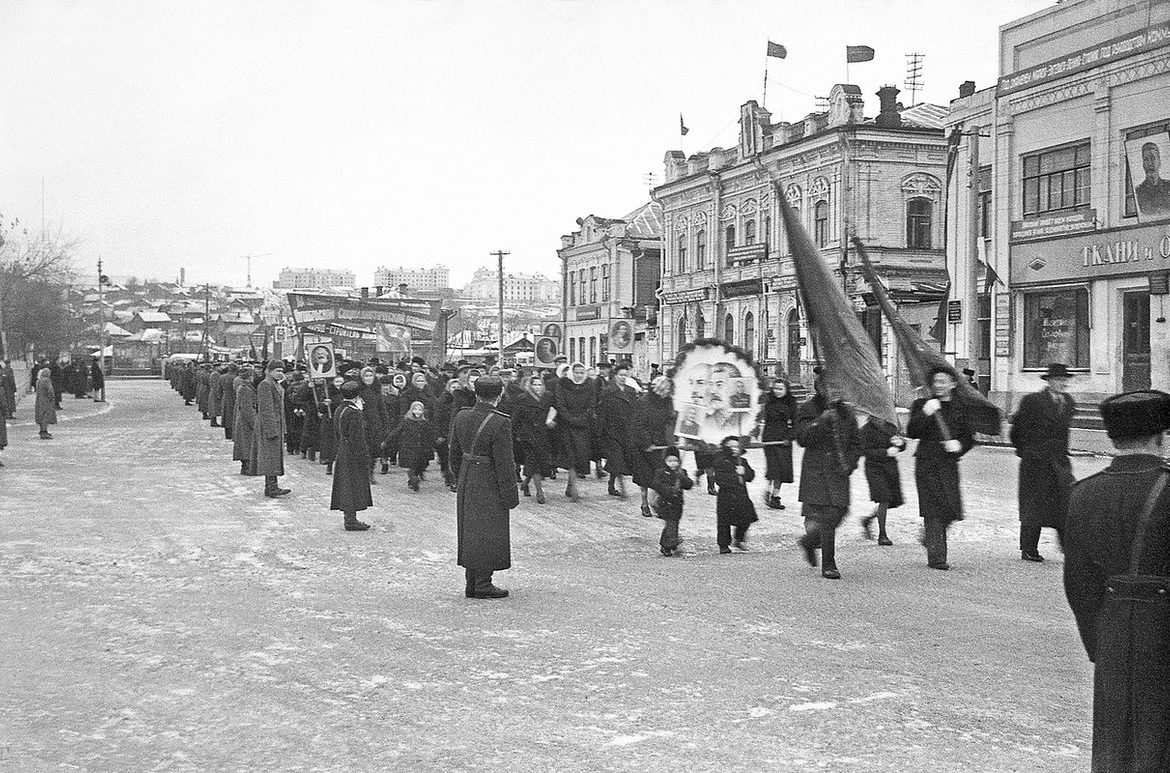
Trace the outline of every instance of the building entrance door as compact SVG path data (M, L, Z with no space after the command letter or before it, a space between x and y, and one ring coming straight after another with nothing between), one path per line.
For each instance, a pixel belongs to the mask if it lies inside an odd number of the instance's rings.
M1127 292L1123 294L1122 386L1123 391L1149 389L1151 384L1150 345L1150 295L1145 291L1139 292Z

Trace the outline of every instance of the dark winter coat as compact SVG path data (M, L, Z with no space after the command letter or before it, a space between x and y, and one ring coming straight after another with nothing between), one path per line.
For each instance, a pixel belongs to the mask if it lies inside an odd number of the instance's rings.
M782 443L782 445L764 445L764 453L766 462L765 479L777 483L793 482L793 451L792 446L798 409L797 401L790 393L780 399L770 393L765 398L758 418L764 422L761 440L765 443Z
M210 385L210 375L207 370L203 368L199 368L195 373L195 381L196 387L195 398L196 404L199 410L204 413L208 412L208 401Z
M892 430L870 420L859 430L859 439L865 460L865 475L869 488L871 501L886 504L889 510L900 507L904 501L897 458L889 456L888 449L892 447L890 442L894 435Z
M516 443L522 448L518 455L523 459L525 476L538 475L549 478L553 471L553 454L550 439L551 432L546 423L552 399L546 394L540 399L524 391L516 400L512 419Z
M855 470L861 455L861 446L855 416L849 408L839 405L831 406L819 393L801 405L797 414L796 439L805 450L803 455L798 497L802 503L816 507L829 507L847 510L850 504L850 475Z
M365 436L367 441L369 458L373 459L381 456L383 444L389 429L389 416L381 391L380 385L376 382L371 385L361 384L359 395L363 401L362 412L365 418Z
M1068 455L1070 425L1076 404L1068 393L1056 393L1045 390L1024 397L1011 421L1010 439L1021 460L1018 475L1019 518L1025 526L1063 529L1070 493L1075 480Z
M963 406L953 399L941 402L942 407L936 415L928 416L921 410L928 398L919 398L912 403L907 435L920 441L915 452L915 480L918 493L920 514L923 519L934 519L947 523L964 519L958 465L959 458L974 446L973 430ZM946 452L943 447L944 438L938 421L935 417L940 415L948 428L950 437L960 442L961 450L957 453Z
M657 470L664 468L665 447L674 445L676 438L674 434L676 416L671 396L662 397L653 391L649 391L635 403L631 425L631 441L634 451L631 457L634 483L640 486L651 486ZM656 450L645 450L657 446Z
M578 475L587 475L593 455L593 427L596 422L595 405L595 395L592 384L588 380L579 385L566 378L561 378L553 401L556 412L556 434L554 445L559 453L557 462L559 467L576 470Z
M257 416L253 437L252 450L253 470L256 475L283 475L284 441L286 430L283 387L270 377L266 376L256 388L257 400Z
M474 408L461 410L455 417L450 442L450 469L459 470L457 486L457 564L474 570L491 571L506 569L511 567L509 510L520 504L515 477L510 419L494 410L490 403L480 401Z
M255 388L250 378L238 377L239 385L236 389L233 431L233 460L250 462L252 459L257 408L257 397Z
M181 367L178 379L180 394L185 402L197 399L196 374L193 368L188 366Z
M1137 522L1150 492L1165 463L1158 456L1139 454L1116 457L1108 468L1077 483L1072 489L1063 540L1065 592L1089 659L1095 663L1092 757L1093 772L1125 773L1170 771L1170 634L1164 617L1166 601L1162 601L1161 621L1155 603L1148 603L1129 620L1114 612L1114 605L1106 604L1108 577L1128 573ZM1142 574L1170 576L1170 486L1157 501L1148 526L1138 571Z
M320 431L320 455L323 462L335 461L337 450L337 442L336 427L334 421L334 411L342 402L339 390L331 384L328 384L325 391L327 403L323 400L318 407Z
M6 364L0 376L0 396L2 396L4 407L9 414L15 411L16 405L16 395L17 389L13 372L11 366Z
M429 462L434 456L438 435L434 424L427 418L417 419L411 416L406 416L390 431L389 440L398 451L398 465L403 468L413 470L421 470L426 468Z
M689 490L693 487L694 483L681 466L675 472L663 466L655 472L650 488L657 493L657 501L655 507L657 517L663 520L681 521L684 504L684 491Z
M755 475L754 471L744 456L735 456L725 450L721 450L716 456L714 463L714 479L718 489L716 501L716 513L718 518L723 519L732 524L745 526L758 520L757 514L746 485L754 479ZM742 466L743 470L742 476L736 466Z
M304 451L315 450L320 446L320 421L312 382L306 380L296 383L289 393L289 399L299 414L300 433L298 440L298 447Z
M606 470L612 475L630 475L634 470L634 457L636 453L631 436L631 428L638 394L631 388L610 384L602 388L597 408L597 416L602 430L603 446L601 450L606 459Z
M234 435L235 403L238 386L238 377L229 370L222 378L222 398L221 402L222 416L222 423L225 429L225 438L232 441Z
M37 378L35 392L34 422L39 426L57 424L56 407L56 397L51 380L47 377Z
M90 382L94 391L98 391L104 388L104 375L100 362L96 361L92 363L90 370Z
M407 412L414 401L423 403L426 417L434 421L435 416L435 406L436 398L434 393L428 388L420 390L409 383L399 394L399 403L403 414ZM445 435L446 426L442 427ZM436 425L437 430L440 425Z
M345 512L358 512L372 506L369 470L369 441L366 435L365 412L349 401L344 401L336 411L334 418L337 441L337 453L333 471L330 509Z
M217 370L213 370L209 376L208 409L208 413L214 418L223 415L222 408L223 387L224 375Z

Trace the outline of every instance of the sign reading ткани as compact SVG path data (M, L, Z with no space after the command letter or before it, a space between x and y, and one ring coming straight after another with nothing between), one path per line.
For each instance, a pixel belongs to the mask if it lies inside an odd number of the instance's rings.
M1011 245L1011 281L1013 286L1025 284L1046 284L1054 281L1102 278L1112 276L1139 275L1170 268L1170 222L1151 226L1101 231L1038 242Z

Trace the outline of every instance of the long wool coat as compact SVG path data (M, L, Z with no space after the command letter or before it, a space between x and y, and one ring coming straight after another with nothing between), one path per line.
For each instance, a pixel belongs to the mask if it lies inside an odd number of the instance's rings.
M595 394L592 384L587 380L579 385L567 378L561 378L553 401L556 412L557 437L554 443L560 453L557 466L567 469L575 469L579 475L587 475L593 455L592 439L595 420Z
M958 464L959 458L974 446L973 431L964 408L953 399L942 402L942 407L937 414L928 417L921 410L928 398L919 398L912 403L907 435L920 440L915 453L915 480L918 492L920 516L924 519L933 519L946 523L964 519ZM943 438L937 415L941 415L952 439L960 441L961 449L957 454L943 450Z
M389 427L389 418L380 385L376 382L371 385L362 384L359 394L363 401L362 411L365 419L365 433L368 447L367 454L371 460L382 455L382 449Z
M716 517L735 525L745 526L758 520L757 514L746 485L755 478L754 470L743 456L734 456L726 450L721 450L716 456L714 464L714 479L718 487L716 502ZM743 468L742 477L736 469L741 464Z
M635 406L631 423L631 440L635 452L631 458L634 484L641 486L651 486L654 482L656 471L664 467L665 447L675 444L674 431L676 415L670 395L663 397L650 390L639 399Z
M34 412L35 423L40 426L57 424L56 409L56 398L51 379L47 377L37 378L35 393L36 397Z
M523 459L525 475L540 475L546 478L552 474L554 465L549 429L546 423L551 402L550 396L546 394L540 399L524 391L517 398L513 407L512 419L516 443L521 449L517 455Z
M821 508L829 507L839 509L843 515L850 505L850 475L855 470L861 454L861 445L854 415L848 408L831 407L823 397L815 395L799 407L797 418L797 440L805 450L802 461L802 469L798 497L803 504Z
M1075 402L1070 395L1063 393L1052 393L1045 390L1024 397L1012 421L1010 439L1021 460L1018 477L1019 517L1025 526L1063 528L1070 494L1074 479L1068 454L1070 424L1075 408Z
M213 370L209 375L208 412L213 418L223 415L222 410L223 387L224 375L217 370Z
M1165 463L1155 455L1117 456L1107 469L1074 485L1071 496L1063 542L1065 552L1064 587L1090 661L1095 662L1092 761L1093 772L1118 773L1170 770L1170 630L1166 620L1165 602L1137 604L1141 611L1107 601L1109 576L1128 574L1136 526L1148 495ZM1170 576L1170 486L1157 501L1147 531L1138 571L1142 574Z
M779 399L769 392L760 411L760 417L764 422L761 440L766 443L780 443L780 445L764 445L764 451L766 463L765 478L775 483L794 482L792 440L795 434L795 426L798 404L791 394Z
M900 507L904 502L897 459L888 455L889 444L894 435L890 429L881 427L871 419L859 430L859 438L865 460L865 475L869 488L871 501L886 504L889 510Z
M194 369L189 366L181 366L178 378L179 391L185 402L195 400L197 395L196 380L196 375Z
M208 412L209 382L210 377L208 371L204 368L200 368L195 371L195 401L199 410L204 413Z
M344 401L335 413L334 418L337 449L332 481L331 510L339 510L343 512L357 512L372 507L372 499L369 474L369 442L366 436L366 422L364 414L353 402Z
M233 427L233 460L240 461L251 461L252 459L257 407L257 395L251 379L245 379L240 376L234 403L235 409Z
M221 377L221 387L222 395L221 402L222 422L226 439L232 440L234 436L235 402L240 377L234 375L230 370Z
M320 455L323 462L335 461L337 450L337 441L336 428L334 420L335 408L340 406L342 399L338 390L333 384L328 384L326 390L328 404L323 400L318 408L320 432Z
M612 384L603 388L598 402L597 415L602 428L603 444L602 450L606 458L606 470L612 475L628 475L633 472L635 451L631 438L631 427L638 395L633 389Z
M252 447L254 471L258 476L283 475L284 439L286 429L284 407L284 389L272 378L266 376L257 387L257 416Z
M657 501L655 507L657 517L663 520L674 521L681 520L684 503L684 491L689 490L693 487L694 483L683 468L673 471L663 466L655 472L650 488L657 493Z
M410 470L421 470L426 468L429 462L434 456L438 434L433 423L427 418L418 419L411 416L404 416L390 432L389 440L397 450L398 466Z
M511 567L509 510L519 505L513 457L511 420L493 409L490 403L480 401L473 408L461 410L455 417L450 442L450 468L459 470L457 486L457 543L458 565L475 570L492 571L507 569Z

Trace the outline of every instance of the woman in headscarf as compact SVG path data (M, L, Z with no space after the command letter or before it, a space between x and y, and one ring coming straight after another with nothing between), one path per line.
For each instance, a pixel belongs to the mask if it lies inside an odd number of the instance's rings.
M634 451L630 458L634 483L640 487L642 496L641 513L644 517L654 517L648 499L648 492L654 481L655 472L663 467L666 449L675 444L674 430L676 417L672 397L673 384L667 376L659 375L651 383L651 389L635 404L630 433Z
M799 406L791 393L789 383L780 377L773 381L759 413L758 428L762 430L761 439L763 443L766 465L765 476L769 487L764 499L767 507L775 509L785 509L780 497L780 490L783 483L790 483L794 481L793 468L792 441L795 434L795 421Z
M567 377L559 381L554 403L556 424L560 431L558 437L560 454L559 465L568 471L568 481L565 495L573 501L579 501L577 479L588 475L593 454L591 440L592 427L595 417L596 397L592 386L587 379L586 369L583 363L575 362L570 366Z
M530 482L535 486L536 499L539 504L545 504L545 499L542 484L544 478L549 476L553 466L549 424L552 404L541 375L533 374L525 379L522 393L516 398L512 420L518 446L522 448L521 457L524 461L521 490L525 497L531 495Z
M41 439L52 439L53 437L48 430L48 426L57 423L56 410L56 397L51 378L50 368L41 368L38 373L35 388L36 395L34 413L35 421L40 429L39 435Z
M434 405L433 422L439 435L437 439L436 448L442 473L448 489L453 492L456 490L454 477L451 472L449 464L449 434L455 408L455 399L454 392L460 386L457 379L451 378L445 385L442 392L435 401Z
M381 386L378 382L378 377L373 367L368 366L361 369L360 374L359 396L361 397L361 411L365 419L365 439L368 445L370 484L376 484L374 465L381 455L383 446L389 427L389 419L386 406L382 396Z

